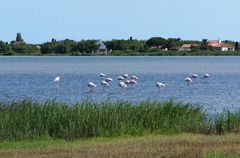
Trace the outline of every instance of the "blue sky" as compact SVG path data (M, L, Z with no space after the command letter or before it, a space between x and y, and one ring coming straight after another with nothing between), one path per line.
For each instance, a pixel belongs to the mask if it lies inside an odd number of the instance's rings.
M204 38L211 39L216 39L220 38L223 40L228 39L240 41L240 0L0 0L1 7L0 12L0 40L9 42L15 38L17 32L21 32L25 41L31 43L40 43L51 40L52 37L58 40L67 38L76 40L87 39L101 39L105 40L118 39L126 39L131 36L138 39L147 39L154 36L161 36L166 38L175 37L179 37L183 39L195 39L200 40Z

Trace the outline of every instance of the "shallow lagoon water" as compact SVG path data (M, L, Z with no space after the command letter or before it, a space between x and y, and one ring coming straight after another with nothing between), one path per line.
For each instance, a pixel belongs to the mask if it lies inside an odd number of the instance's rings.
M240 57L0 57L0 100L5 101L20 100L28 98L38 101L53 100L61 101L71 103L91 99L97 102L106 101L126 100L136 103L147 99L158 100L165 100L172 99L185 102L189 102L200 105L210 112L221 111L225 109L235 110L240 108ZM123 73L139 76L139 82L136 86L129 87L125 90L120 89L116 80L111 83L109 88L103 89L100 85L100 80L99 75L100 71L106 73L108 77L116 78ZM191 86L186 85L184 78L189 76L192 72L201 75L208 72L211 76L207 81L197 78ZM95 82L98 87L91 93L86 85L90 81ZM155 86L156 80L167 84L166 88L159 91ZM54 83L53 81L56 75L61 75L61 83Z

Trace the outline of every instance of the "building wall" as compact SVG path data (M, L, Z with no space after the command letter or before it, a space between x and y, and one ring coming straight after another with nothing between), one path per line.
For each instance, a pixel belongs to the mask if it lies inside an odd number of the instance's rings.
M235 51L235 49L233 48L222 47L222 51Z
M191 51L191 48L181 48L180 46L179 51Z
M105 49L99 49L95 52L100 53L105 53L103 54L107 53L107 50Z
M222 47L221 50L224 51L228 51L228 48L226 47Z

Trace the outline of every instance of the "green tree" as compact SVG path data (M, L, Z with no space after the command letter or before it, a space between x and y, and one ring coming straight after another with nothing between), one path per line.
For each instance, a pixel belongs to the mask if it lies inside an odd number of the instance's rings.
M127 42L129 46L129 50L134 51L144 51L145 41L131 40L129 41L127 41Z
M11 45L9 45L9 44L2 41L0 41L0 54L3 55L13 55L14 53L12 49Z
M43 43L41 46L41 53L44 54L53 54L54 52L54 47L56 47L56 44L52 42L45 42L47 43Z
M76 47L75 45L74 51L84 53L88 53L95 52L98 48L97 43L96 45L96 40L84 40L77 42Z
M52 42L47 42L41 45L41 53L44 54L70 54L74 51L74 47L75 48L77 44L76 42L72 40L66 39L62 41L57 41L54 39L52 39Z
M164 47L170 49L168 50L173 49L177 48L175 47L180 47L182 45L181 40L180 38L169 38L166 43Z
M76 46L76 42L72 40L66 39L65 40L58 42L57 43L57 44L54 51L56 54L70 54Z
M24 55L34 54L38 52L38 50L37 46L29 44L21 43L19 44L11 44L12 46L12 48L15 54L19 54Z
M196 45L197 46L192 45L191 47L191 51L194 52L196 52L200 50L200 46Z
M237 42L235 42L235 49L236 51L239 50L239 43Z
M159 37L153 37L149 39L150 40L147 40L146 44L148 44L146 45L150 47L154 46L159 47L157 46L162 46L167 44L167 40L165 38Z
M17 33L16 40L16 42L24 42L23 37L22 39L21 33Z
M208 39L203 39L201 44L200 47L201 50L208 50L209 49L207 45L207 43Z
M117 50L128 50L129 48L126 42L124 41L126 40L111 40L113 41L109 41L105 42L105 44L108 49Z
M145 41L142 41L134 40L130 38L129 40L118 40L106 41L105 44L107 48L115 51L117 50L124 51L143 51L145 48Z
M53 38L52 38L51 42L57 42L57 40Z
M70 48L66 45L63 43L59 42L56 46L54 50L54 53L57 54L66 54L70 53Z

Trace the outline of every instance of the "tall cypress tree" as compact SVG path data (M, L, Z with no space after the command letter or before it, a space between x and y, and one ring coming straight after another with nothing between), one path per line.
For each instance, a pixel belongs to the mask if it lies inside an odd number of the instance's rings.
M239 48L239 43L237 42L235 42L235 50L237 51Z
M16 42L23 42L23 37L22 39L21 33L17 33Z

